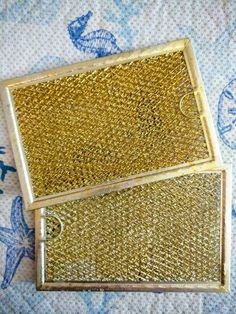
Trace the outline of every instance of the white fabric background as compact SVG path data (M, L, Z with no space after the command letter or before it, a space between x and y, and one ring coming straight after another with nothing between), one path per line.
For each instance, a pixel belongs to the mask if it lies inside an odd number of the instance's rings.
M26 0L22 1L10 0L0 0L0 80L14 77L68 63L72 63L95 57L94 54L85 53L75 48L70 39L67 30L68 22L92 10L93 15L90 19L86 28L85 34L102 28L108 30L116 37L118 45L123 51L157 44L184 37L188 37L192 39L214 120L224 162L235 165L236 157L236 151L224 143L220 138L217 128L218 106L219 98L224 88L236 75L236 1L204 0L198 1L180 0L121 1L115 0L87 0L76 1L68 0ZM94 293L36 292L34 286L34 279L35 273L34 262L27 258L23 258L10 285L7 289L0 289L0 313L7 313L236 313L236 287L235 283L236 269L235 261L236 245L236 213L233 212L232 275L232 289L229 295L182 293L164 293L160 294L146 293L118 293L114 294ZM4 190L4 194L0 195L0 226L10 228L10 212L12 200L21 193L16 173L8 173L4 182L0 182L0 188ZM2 110L0 106L0 146L5 146L6 154L0 157L6 164L14 164ZM0 280L4 273L5 265L6 246L0 242ZM31 213L25 213L25 218L29 226L33 227L33 217ZM235 182L235 168L234 166L233 195L234 204L236 195Z

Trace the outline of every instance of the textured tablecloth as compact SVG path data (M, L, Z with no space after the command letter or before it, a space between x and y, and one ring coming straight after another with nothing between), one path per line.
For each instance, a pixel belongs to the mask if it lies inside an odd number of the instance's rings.
M0 0L0 80L15 77L65 64L75 63L79 61L161 43L187 36L192 39L201 72L205 85L224 162L234 165L236 160L236 132L235 119L236 109L228 111L228 105L236 106L236 1L204 0L200 1L178 0L137 1L125 0L76 0ZM0 291L0 313L172 313L236 313L236 262L236 207L232 208L232 285L230 294L198 293L132 293L68 292L36 292L34 280L35 275L33 214L23 212L21 194L2 109L0 108L0 280L2 281ZM88 37L87 47L82 46L80 42L74 43L68 32L68 24L78 17L87 14L88 19L81 29L81 38ZM235 168L234 172L233 189L233 202L236 206L235 193Z

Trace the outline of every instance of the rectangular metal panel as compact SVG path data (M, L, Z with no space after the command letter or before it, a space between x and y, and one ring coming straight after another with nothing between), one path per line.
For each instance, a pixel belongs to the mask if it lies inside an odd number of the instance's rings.
M36 239L38 282L38 288L43 290L66 289L124 290L155 291L163 290L172 291L226 291L229 287L230 207L230 189L227 182L229 174L224 169L199 172L150 183L102 195L56 205L36 211Z
M189 40L180 40L169 44L108 57L64 67L17 79L2 82L2 98L4 103L12 143L26 207L30 209L42 207L53 204L141 184L143 179L152 181L152 175L157 175L167 171L191 171L192 166L216 161L218 157L217 145L204 93Z

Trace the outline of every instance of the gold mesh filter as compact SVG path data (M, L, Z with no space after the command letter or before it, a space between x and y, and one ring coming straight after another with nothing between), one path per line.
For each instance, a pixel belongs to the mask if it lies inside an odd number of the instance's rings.
M189 59L185 42L173 49L173 44L167 45L162 52L158 48L129 53L77 65L61 70L59 74L54 70L53 74L33 76L28 79L17 81L10 86L10 92L14 114L22 146L21 156L27 167L23 168L27 189L28 196L27 205L35 200L44 200L43 206L57 202L56 196L70 194L72 190L79 192L72 197L78 199L80 191L87 187L96 187L154 173L207 161L214 160L206 127L206 120L199 113L200 106L203 116L203 102L196 78L189 71ZM46 202L50 197L54 197L52 202ZM138 184L134 179L133 185Z
M199 160L209 156L200 119L198 113L190 117L185 117L180 110L179 105L181 98L192 89L184 57L182 52L176 52L171 54L149 58L107 68L13 90L13 96L19 125L25 150L35 196L42 196L71 190L89 185L94 185L119 178ZM196 112L197 108L193 93L185 99L187 110Z
M138 288L135 284L143 283L142 288L148 288L150 283L155 289L163 284L186 285L190 284L220 285L223 281L222 239L223 235L222 222L225 218L222 195L223 187L223 179L221 171L192 174L151 183L111 193L49 207L42 210L37 219L41 224L42 241L38 240L42 259L38 267L45 281L41 288L46 289L72 288L69 284L74 283L73 288L120 288L126 289L128 284L133 284L132 289Z

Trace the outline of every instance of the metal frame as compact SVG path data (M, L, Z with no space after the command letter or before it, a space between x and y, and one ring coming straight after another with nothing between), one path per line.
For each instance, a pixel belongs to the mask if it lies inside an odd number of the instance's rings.
M221 212L221 255L221 278L220 282L195 282L175 283L141 282L46 282L46 261L45 250L46 246L45 223L45 209L43 208L35 211L36 243L37 273L37 290L82 290L115 291L174 291L179 292L188 291L201 292L199 291L212 292L228 292L230 288L230 272L231 222L231 167L221 167L210 170L198 171L196 172L221 172L222 178ZM170 177L176 177L173 173Z
M189 39L183 39L144 49L119 54L75 64L57 68L28 76L3 81L0 86L0 92L3 103L9 133L19 177L26 209L34 209L78 199L87 197L142 184L146 182L151 182L156 180L156 175L160 179L164 177L168 171L173 171L178 175L192 171L197 167L204 170L215 165L219 164L221 160L214 128L206 98L203 85L194 55L191 43ZM47 196L39 197L35 197L32 187L30 175L28 168L15 111L14 106L14 99L11 92L13 89L23 87L34 84L80 73L99 69L149 57L169 53L176 51L183 51L186 63L190 77L200 116L209 153L209 157L198 161L179 165L173 167L160 169L156 171L151 171L115 180L95 186L89 186Z

